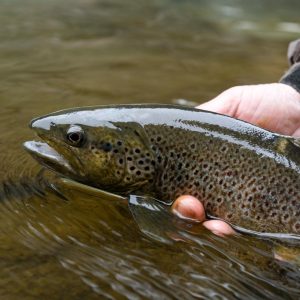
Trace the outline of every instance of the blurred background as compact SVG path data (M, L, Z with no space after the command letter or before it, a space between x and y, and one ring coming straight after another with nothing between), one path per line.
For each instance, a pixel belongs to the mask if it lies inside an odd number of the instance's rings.
M225 89L235 85L276 82L287 68L286 52L289 41L300 37L300 27L299 16L300 2L296 0L254 0L250 1L232 0L130 0L0 0L0 124L6 139L5 146L20 152L20 142L31 134L27 128L28 121L34 117L60 109L77 106L119 103L135 103L150 102L171 103L176 99L183 98L199 103L209 100Z
M169 102L177 98L184 98L199 102L205 101L232 85L272 82L277 81L287 66L285 55L288 42L300 35L299 11L300 3L296 0L254 0L250 1L232 0L151 0L63 0L0 0L0 99L2 108L21 106L29 108L35 107L38 114L69 106L109 103L155 102Z

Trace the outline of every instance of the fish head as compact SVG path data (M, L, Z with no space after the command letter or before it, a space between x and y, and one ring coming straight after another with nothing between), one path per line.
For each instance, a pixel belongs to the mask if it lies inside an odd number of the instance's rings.
M64 176L89 185L110 191L128 193L152 182L155 171L155 154L149 146L148 140L142 126L134 122L119 122L116 120L109 121L105 115L105 111L99 110L97 117L89 115L89 111L63 111L35 119L30 123L30 127L34 130L42 141L29 141L24 143L24 147L35 159L48 168Z

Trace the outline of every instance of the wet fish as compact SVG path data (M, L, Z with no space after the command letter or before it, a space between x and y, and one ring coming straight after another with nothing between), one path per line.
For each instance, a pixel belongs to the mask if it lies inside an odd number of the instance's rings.
M25 148L43 165L65 176L88 185L121 195L136 194L149 195L169 204L181 194L189 194L198 198L203 202L208 215L222 219L234 225L261 232L300 233L300 146L299 139L279 135L234 118L206 111L179 106L165 105L125 105L121 106L109 106L87 107L59 111L33 120L29 126L36 131L42 142L29 141L24 144Z
M181 194L191 194L201 199L209 216L223 219L244 232L274 232L278 239L284 237L280 233L300 233L300 139L278 135L241 121L209 112L178 106L156 105L129 105L125 106L89 107L62 111L32 120L31 125L44 142L27 142L23 145L41 164L69 178L61 181L64 187L99 195L105 199L124 200L123 194L138 193L143 195L131 195L127 198L130 210L143 232L160 239L166 239L159 226L168 227L168 232L174 232L170 222L170 213L164 209L161 203L169 204ZM279 81L300 92L300 39L289 44L288 53L289 69ZM299 236L292 235L298 240Z

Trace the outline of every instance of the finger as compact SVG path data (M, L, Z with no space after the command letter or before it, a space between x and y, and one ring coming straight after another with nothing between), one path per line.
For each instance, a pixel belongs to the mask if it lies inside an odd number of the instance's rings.
M172 212L179 217L185 219L194 220L199 222L203 222L203 226L204 226L213 233L219 236L223 237L236 234L234 230L230 225L223 221L219 220L211 220L205 221L205 210L203 204L196 198L192 196L187 195L183 195L176 199L176 200L172 206Z
M173 213L181 218L183 218L197 221L202 222L205 220L205 210L203 204L196 198L192 196L187 195L183 195L176 199L176 200L172 206L172 209L171 209Z
M209 220L203 222L203 226L207 228L209 230L216 235L223 237L237 234L236 232L230 225L223 221L219 220Z

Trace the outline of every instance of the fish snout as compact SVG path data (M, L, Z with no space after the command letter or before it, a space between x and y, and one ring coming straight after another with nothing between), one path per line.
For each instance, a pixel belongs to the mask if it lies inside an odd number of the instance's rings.
M49 131L55 124L48 118L34 118L29 124L30 129L32 129L38 132L42 132Z

